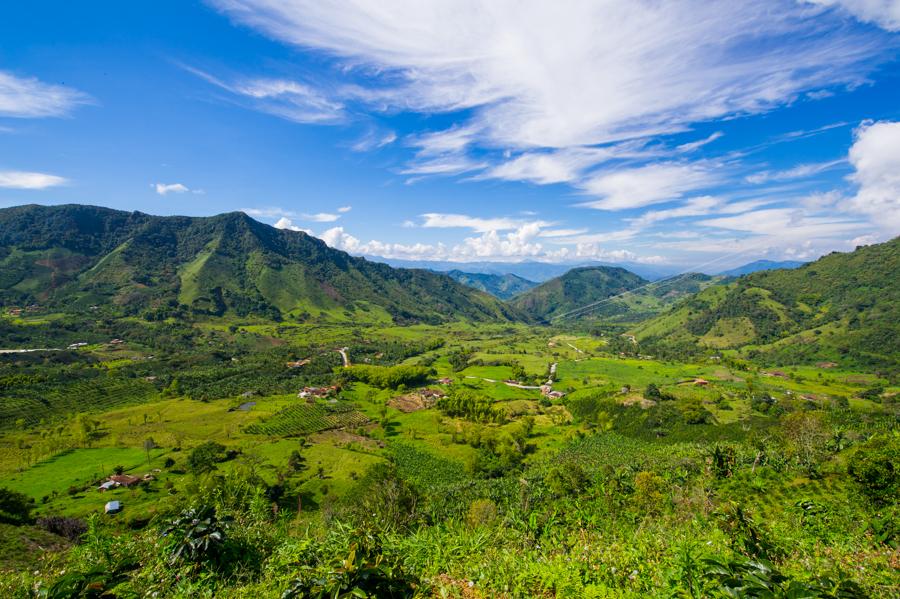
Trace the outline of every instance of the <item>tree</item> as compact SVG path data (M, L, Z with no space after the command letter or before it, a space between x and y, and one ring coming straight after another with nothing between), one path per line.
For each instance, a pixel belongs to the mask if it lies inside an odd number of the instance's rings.
M815 469L820 460L824 457L826 445L830 439L829 431L825 424L823 416L819 413L813 412L798 411L786 415L782 420L782 433L788 455L796 460L799 465L811 472Z
M28 496L6 488L0 488L0 522L18 525L26 523L30 521L30 513L33 500Z
M896 498L900 490L900 439L881 436L874 438L856 450L850 458L848 464L848 473L861 488L862 492L876 505L887 503Z
M147 456L148 468L149 468L151 464L151 460L150 451L158 446L156 444L152 437L148 437L143 443L143 447L145 451Z
M209 441L198 446L192 450L188 457L188 467L196 475L202 474L216 469L216 464L223 460L226 449L223 445L212 441Z
M305 457L301 454L299 450L293 450L288 459L288 466L292 471L297 472L304 470L306 467L306 461Z

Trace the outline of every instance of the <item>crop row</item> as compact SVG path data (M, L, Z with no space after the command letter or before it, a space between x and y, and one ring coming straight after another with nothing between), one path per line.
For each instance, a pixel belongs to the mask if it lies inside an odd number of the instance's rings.
M75 382L60 389L49 390L43 393L39 390L16 397L0 397L0 428L14 428L21 420L28 426L33 426L43 421L47 422L64 418L80 412L93 412L104 411L126 405L148 401L157 395L155 387L151 384L144 381L130 380L93 380Z
M324 430L339 428L360 426L369 422L366 416L354 409L352 405L346 404L327 405L299 403L282 410L263 422L250 425L244 431L248 433L283 437L309 434Z

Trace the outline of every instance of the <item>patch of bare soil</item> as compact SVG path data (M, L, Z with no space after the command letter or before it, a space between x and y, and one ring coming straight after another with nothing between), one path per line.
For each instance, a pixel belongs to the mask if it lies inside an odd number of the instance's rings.
M634 405L639 405L643 409L647 409L657 404L657 402L647 399L642 396L634 394L630 394L623 398L621 401L622 404L627 406Z
M409 413L424 409L430 406L421 395L415 393L394 397L387 402L387 405L400 411L405 413Z
M314 443L331 443L338 446L344 446L352 443L360 446L364 448L373 450L384 446L384 443L373 439L342 430L331 430L314 434L309 439Z

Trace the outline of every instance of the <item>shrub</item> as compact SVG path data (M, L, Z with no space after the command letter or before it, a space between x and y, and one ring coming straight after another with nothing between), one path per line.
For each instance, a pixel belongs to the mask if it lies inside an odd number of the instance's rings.
M74 542L79 540L86 533L88 528L86 522L82 519L60 516L39 517L36 522L37 526L45 530Z
M0 522L19 525L30 521L30 514L33 500L26 495L4 488L0 488Z
M497 507L495 503L489 499L477 499L472 501L467 512L466 520L469 525L473 527L490 525L496 520L498 513Z
M198 446L192 450L188 457L188 468L195 474L202 474L216 469L216 463L223 461L226 449L223 445L212 441L208 441Z
M848 473L860 487L863 493L874 503L878 505L885 504L896 498L900 490L900 441L896 438L876 437L857 449L850 458L848 464Z

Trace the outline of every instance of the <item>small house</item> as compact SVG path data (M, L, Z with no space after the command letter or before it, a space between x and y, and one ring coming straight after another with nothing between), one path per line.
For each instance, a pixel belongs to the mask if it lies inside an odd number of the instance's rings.
M103 492L115 488L119 486L119 484L113 481L109 480L98 486L98 491Z
M119 475L113 475L109 477L109 481L113 482L125 487L129 487L137 484L141 482L141 479L137 477L125 474Z
M445 385L449 385L453 383L453 379L446 377L442 378L441 377L438 381L439 384Z
M104 510L106 514L115 514L121 512L123 507L121 501L110 501L105 504Z
M710 382L706 380L701 378L696 378L692 383L696 386L708 386Z
M551 385L544 384L539 387L541 394L545 396L549 395L552 391L552 389Z
M548 396L546 397L553 399L557 399L561 398L565 396L565 393L558 391L552 391L546 395Z

